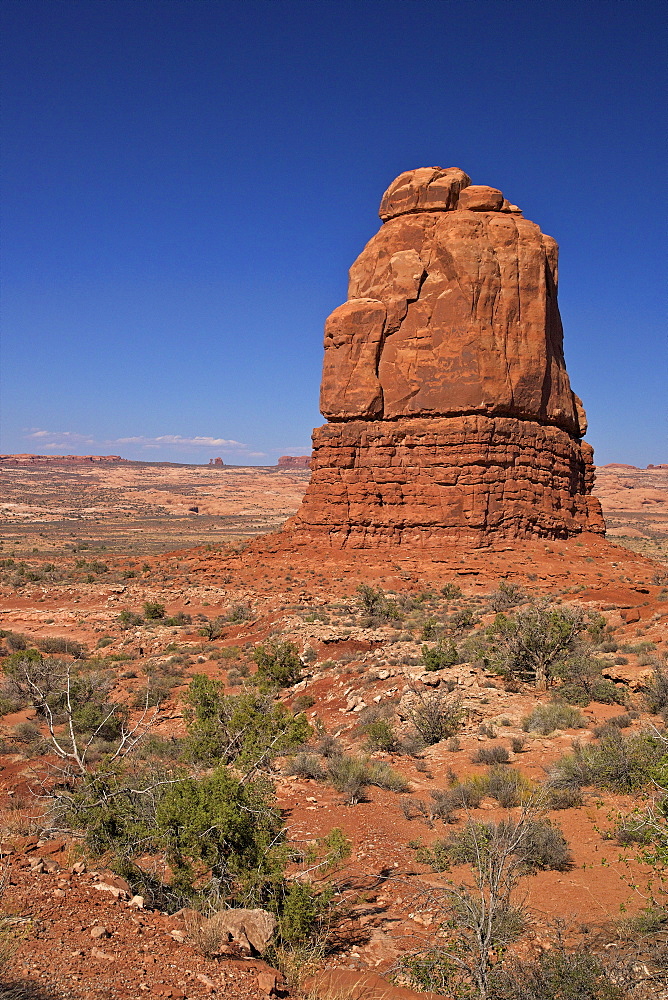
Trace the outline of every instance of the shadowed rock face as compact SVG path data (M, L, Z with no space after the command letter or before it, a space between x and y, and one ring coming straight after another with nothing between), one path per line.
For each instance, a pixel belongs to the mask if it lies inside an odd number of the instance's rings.
M587 427L583 406L571 390L563 355L563 334L557 300L558 245L492 187L473 184L459 168L423 168L400 175L384 194L379 212L384 223L350 269L349 298L327 319L320 409L330 424L314 432L313 478L301 508L290 526L338 545L366 545L384 541L431 545L452 537L484 540L486 535L565 537L584 531L604 531L599 503L590 496L593 479L591 448L580 443Z

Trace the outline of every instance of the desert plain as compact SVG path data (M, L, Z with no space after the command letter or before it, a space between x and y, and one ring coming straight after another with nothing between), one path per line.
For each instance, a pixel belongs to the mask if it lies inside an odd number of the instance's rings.
M217 680L230 696L245 691L257 670L256 648L291 642L301 657L300 678L272 693L276 703L306 715L312 733L302 751L280 754L266 764L289 843L303 859L292 863L291 876L331 884L337 906L311 952L259 954L236 947L208 949L185 909L162 909L116 874L110 853L90 853L83 831L59 829L51 814L49 793L63 761L53 754L42 717L28 704L2 717L1 827L5 928L12 938L11 977L18 995L40 999L306 995L412 996L401 962L433 943L444 920L447 879L459 879L463 866L439 864L438 846L471 821L498 822L522 809L512 797L503 804L487 790L467 809L438 809L448 791L479 779L496 766L540 788L574 742L595 746L611 728L629 738L663 724L645 696L654 671L665 668L668 632L668 469L615 466L597 470L596 490L609 526L608 537L502 542L474 548L456 543L436 551L361 552L281 545L280 525L297 509L310 477L307 471L121 463L103 467L3 464L0 604L4 658L29 648L60 650L61 662L105 674L108 698L139 718L147 685L160 690L149 734L162 747L181 746L188 724L186 695L195 674ZM608 784L547 805L547 819L564 834L567 858L534 869L519 886L526 917L513 953L527 960L553 945L557 933L634 971L629 996L663 996L664 924L640 932L628 921L646 908L658 876L616 832L623 817L652 799ZM594 650L609 695L574 707L570 724L531 728L532 712L555 696L469 658L429 671L428 650L444 644L461 649L505 608L506 615L547 598L591 616L603 616ZM449 739L412 743L412 701L452 691L459 696L462 719ZM356 795L328 772L327 742L340 754L388 769L391 777L361 786ZM335 829L342 832L351 852L329 870L307 862ZM364 587L381 597L381 609L364 604Z

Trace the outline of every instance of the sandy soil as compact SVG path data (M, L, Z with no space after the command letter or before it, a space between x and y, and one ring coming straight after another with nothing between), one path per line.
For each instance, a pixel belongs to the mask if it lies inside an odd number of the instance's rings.
M295 509L306 485L306 475L263 470L144 466L51 471L3 469L4 543L0 565L0 627L37 643L55 635L86 644L114 672L116 697L129 700L145 681L146 671L163 665L176 651L182 657L176 685L160 707L155 732L167 738L185 733L182 699L192 674L204 672L223 681L230 692L239 692L239 669L247 671L253 646L273 636L294 642L306 661L304 681L280 696L287 705L308 694L307 717L338 737L344 750L363 753L365 738L358 721L376 705L395 709L414 686L425 691L454 677L468 717L457 748L441 742L417 755L376 753L406 778L411 798L431 801L431 792L486 769L470 760L478 749L525 739L523 751L512 754L510 764L538 782L575 739L595 740L594 727L622 711L618 705L592 703L583 710L588 728L539 736L522 732L522 719L544 695L530 687L508 690L498 676L467 664L427 676L420 658L425 617L443 620L460 609L474 609L482 624L493 620L488 598L502 580L522 586L534 598L549 596L605 615L618 650L604 653L605 675L626 689L640 713L625 732L638 731L649 721L640 692L654 661L668 652L668 571L659 563L618 544L591 537L569 542L535 542L470 551L457 545L439 552L342 553L299 547L287 553L271 533L248 543L248 536L276 526ZM5 752L0 758L0 851L5 874L3 908L17 949L10 969L35 998L236 997L262 997L262 963L204 958L184 932L183 919L131 906L128 893L95 888L113 881L102 860L85 856L69 835L41 839L43 802L34 794L50 762L17 740L15 726L36 717L30 708L0 720ZM431 825L402 806L402 796L371 786L365 800L351 806L326 782L286 776L279 760L272 776L291 842L304 845L340 826L353 844L352 856L334 877L347 911L324 964L351 973L389 970L400 954L415 951L439 926L447 876L418 861L411 841L429 845L452 831L438 820ZM623 908L636 912L645 900L629 883L644 884L645 870L624 860L627 852L604 835L617 812L632 809L631 798L591 790L581 807L550 812L570 843L574 861L567 871L539 871L522 886L531 921L518 949L530 954L549 940L554 919L564 919L569 935L622 951L625 946L615 921ZM630 501L624 492L629 472L604 471L602 497L621 527L642 521L638 498L656 492L650 538L662 545L665 474L642 477ZM357 588L362 582L408 598L431 591L433 598L398 625L364 623L358 607ZM190 615L190 624L170 625L158 620L125 628L118 622L121 611L140 612L146 600L165 604L167 616ZM488 821L506 815L491 798L473 816ZM222 619L221 634L211 641L199 633L206 620ZM448 601L438 595L446 582L459 585L462 597ZM92 928L105 927L104 937L91 937ZM233 620L239 606L246 616Z

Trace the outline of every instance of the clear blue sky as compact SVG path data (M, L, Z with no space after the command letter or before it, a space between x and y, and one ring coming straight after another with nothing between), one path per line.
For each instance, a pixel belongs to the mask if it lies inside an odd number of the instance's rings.
M3 0L2 433L0 451L121 454L125 457L200 463L219 455L232 464L273 464L279 454L308 452L312 427L321 423L318 404L324 318L346 298L347 269L378 226L378 199L399 172L422 165L460 166L477 182L498 187L561 246L560 299L570 380L587 407L597 462L668 462L666 407L668 376L665 319L665 3L641 0L165 0Z

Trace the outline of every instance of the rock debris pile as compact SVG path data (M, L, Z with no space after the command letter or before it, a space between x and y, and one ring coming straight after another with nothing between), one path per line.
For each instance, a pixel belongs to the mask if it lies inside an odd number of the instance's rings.
M456 539L481 544L491 537L568 537L584 532L603 533L604 525L598 500L591 496L593 481L592 448L582 441L587 421L581 402L572 392L564 361L562 327L557 301L557 244L495 188L472 184L462 169L421 168L401 174L384 193L379 211L383 224L350 269L348 300L326 319L320 409L329 422L313 432L312 480L299 512L286 526L286 531L336 547L364 547L396 543L432 547Z

